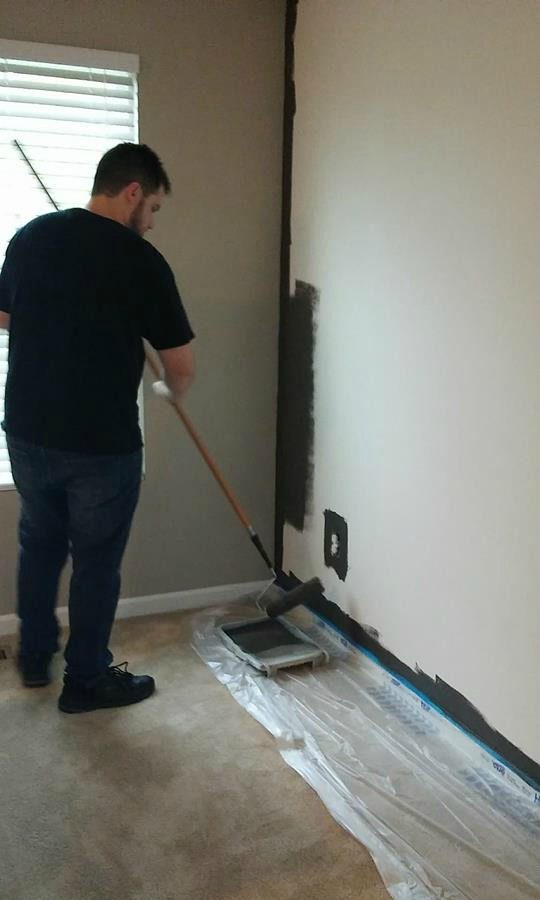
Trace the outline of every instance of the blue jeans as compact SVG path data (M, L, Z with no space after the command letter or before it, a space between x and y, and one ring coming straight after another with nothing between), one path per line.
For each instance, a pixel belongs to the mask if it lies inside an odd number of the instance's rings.
M58 649L59 626L55 613L59 579L69 554L72 559L69 605L70 636L65 650L66 674L73 682L86 683L103 673L113 660L108 645L120 592L120 568L140 490L143 451L113 455L91 455L41 448L20 439L6 436L14 481L21 499L21 513L19 529L18 610L20 621L20 652L22 657L53 653Z

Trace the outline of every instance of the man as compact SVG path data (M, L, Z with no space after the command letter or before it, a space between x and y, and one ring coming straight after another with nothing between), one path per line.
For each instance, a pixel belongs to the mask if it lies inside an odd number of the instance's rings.
M58 646L59 629L55 613L59 577L70 552L73 566L69 598L70 635L65 652L66 667L59 709L72 713L139 702L152 694L155 686L151 676L135 676L122 667L114 667L108 645L120 591L120 568L138 498L141 479L142 443L138 420L137 394L144 363L143 337L160 353L165 381L154 386L157 392L180 400L193 381L194 366L190 343L194 336L180 299L172 271L160 253L143 239L171 186L158 156L146 145L122 144L107 152L98 165L91 199L86 209L72 209L41 216L20 229L11 241L0 277L0 327L10 331L4 424L14 480L21 499L18 578L18 613L20 620L19 668L25 686L48 685L51 659Z

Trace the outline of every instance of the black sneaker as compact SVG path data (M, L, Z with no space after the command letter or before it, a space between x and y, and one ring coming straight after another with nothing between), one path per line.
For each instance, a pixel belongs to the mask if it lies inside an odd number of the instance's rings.
M98 678L91 684L82 686L71 683L68 675L64 679L64 688L58 702L58 706L61 711L68 713L80 713L105 708L120 707L140 702L152 695L155 689L154 679L149 675L135 676L127 671L127 661L120 665L109 667L103 675Z
M25 686L30 688L47 686L51 682L50 671L50 665L52 660L53 654L47 653L42 653L29 656L22 656L20 652L17 657L17 667L21 676L22 681Z

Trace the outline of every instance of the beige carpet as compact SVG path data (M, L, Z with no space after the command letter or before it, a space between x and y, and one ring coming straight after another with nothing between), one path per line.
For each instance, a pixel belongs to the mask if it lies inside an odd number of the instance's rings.
M116 627L113 645L117 662L129 658L132 670L155 675L159 693L138 706L74 716L61 715L56 708L62 665L58 657L56 683L47 689L29 690L21 687L11 661L0 663L0 896L4 900L214 900L387 900L388 895L366 850L335 823L311 789L281 759L270 736L230 697L190 649L188 616L175 614L120 622Z

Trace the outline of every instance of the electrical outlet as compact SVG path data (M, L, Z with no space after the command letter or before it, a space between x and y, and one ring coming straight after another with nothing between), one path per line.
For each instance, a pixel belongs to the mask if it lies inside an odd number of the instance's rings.
M330 568L333 568L341 581L345 581L348 570L348 528L346 520L331 510L325 510L324 551L325 565Z

